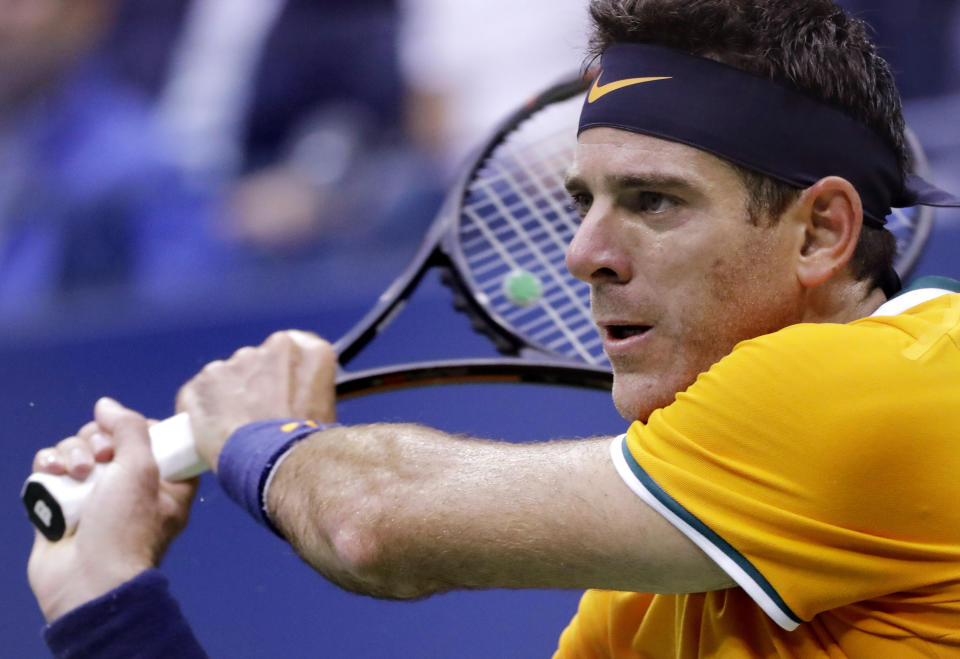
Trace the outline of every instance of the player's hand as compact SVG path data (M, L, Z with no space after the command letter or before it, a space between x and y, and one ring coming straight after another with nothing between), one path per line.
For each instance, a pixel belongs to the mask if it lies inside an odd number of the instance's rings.
M177 411L189 414L198 454L208 466L216 471L221 448L232 432L243 425L260 420L279 418L305 418L326 424L335 421L335 378L338 360L330 344L311 333L293 330L274 333L261 346L242 348L226 361L213 361L180 389L177 398Z
M187 523L190 504L196 491L198 479L176 483L161 481L151 452L146 419L109 399L100 399L94 409L94 421L87 424L74 436L61 441L57 446L39 451L34 460L34 470L58 475L67 474L82 481L92 470L96 461L106 466L84 505L76 533L51 543L37 530L28 564L28 576L31 587L47 620L51 621L76 607L113 589L148 568L157 566L170 543Z

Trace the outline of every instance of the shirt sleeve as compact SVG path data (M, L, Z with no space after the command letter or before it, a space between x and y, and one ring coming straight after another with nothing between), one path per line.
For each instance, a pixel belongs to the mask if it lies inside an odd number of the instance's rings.
M960 495L955 476L960 465L951 429L957 426L956 391L945 391L945 383L956 380L956 358L941 371L935 355L926 354L927 362L908 355L913 338L896 332L880 334L863 326L799 326L743 343L701 377L671 405L652 414L646 424L636 423L612 444L612 457L619 473L630 488L711 556L781 627L790 630L822 611L880 596L951 581L960 569L960 519L955 502Z
M96 657L100 659L121 659L134 656L144 659L176 657L180 659L199 659L207 657L184 617L176 601L169 592L166 578L157 570L147 570L114 590L71 611L54 621L44 629L44 637L49 649L57 659L69 659L83 657Z

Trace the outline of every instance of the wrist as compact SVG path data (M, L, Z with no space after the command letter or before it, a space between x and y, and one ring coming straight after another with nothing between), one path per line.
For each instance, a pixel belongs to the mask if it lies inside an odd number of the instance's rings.
M50 588L36 587L35 592L37 601L46 621L50 623L83 606L104 596L154 566L151 565L141 566L113 564L113 565L79 569Z
M269 518L266 508L267 493L275 470L293 447L303 439L311 434L340 424L319 424L313 421L297 419L273 419L248 424L236 430L226 442L218 458L217 478L226 493L255 519L282 537L279 531Z

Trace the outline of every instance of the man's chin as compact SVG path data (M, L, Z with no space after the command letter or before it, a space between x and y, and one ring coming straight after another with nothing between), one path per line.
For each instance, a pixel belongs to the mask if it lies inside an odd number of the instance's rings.
M612 395L614 404L619 414L628 422L639 421L645 423L653 412L672 403L677 393L659 377L647 374L631 373L619 373L615 371Z

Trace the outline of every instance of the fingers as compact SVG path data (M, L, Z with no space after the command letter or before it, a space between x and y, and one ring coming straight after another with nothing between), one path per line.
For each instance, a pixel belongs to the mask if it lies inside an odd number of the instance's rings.
M116 458L139 470L156 470L156 464L152 456L147 421L142 415L123 406L113 399L105 397L98 400L94 407L94 417L96 422L111 441Z
M326 423L335 420L335 393L334 380L337 368L336 356L330 344L309 332L287 330L273 333L259 346L241 348L226 360L210 362L180 388L176 400L176 410L189 415L198 455L215 470L223 445L234 431L245 424L264 419L277 418L307 418Z
M36 453L33 463L33 470L56 475L69 475L78 480L84 480L92 471L97 462L109 462L115 457L116 447L115 435L125 423L131 427L128 431L119 433L123 437L128 437L131 433L140 435L138 425L142 426L145 434L145 427L141 416L124 408L111 399L102 399L95 408L96 421L87 422L74 436L66 438L53 447L44 448Z
M303 416L324 423L336 422L336 402L335 379L338 366L337 355L329 343L312 334L291 330L290 337L299 348L300 357L295 367L297 381L301 384L293 393L295 407L304 411Z
M315 334L299 330L289 330L286 333L292 341L304 350L311 350L322 349L330 344Z
M325 340L313 333L301 330L283 330L272 333L263 343L264 346L277 346L294 347L304 351L323 350L331 345Z
M338 366L338 360L331 344L315 334L299 330L287 330L272 334L263 345L264 349L286 354L286 363L290 369L287 393L291 416L307 418L324 423L336 422L336 409L335 378Z
M299 353L302 362L309 365L313 368L331 372L335 371L338 363L337 356L329 342L311 333L295 330L286 331L287 339L292 342L294 351Z
M145 434L146 430L146 421L143 416L136 412L126 408L116 401L106 396L97 401L94 407L94 418L97 424L107 432L115 437L121 433L121 429L129 427L128 433L136 434L136 428L140 426Z
M93 454L94 459L98 462L108 462L114 458L114 442L110 436L98 430L91 434L88 441Z
M67 474L78 480L84 480L94 468L96 450L92 448L88 439L80 436L71 436L61 441L54 447L42 449L36 454L33 464L33 470L57 475ZM99 455L105 455L106 451L101 451Z
M40 472L49 473L55 475L61 475L66 474L66 462L65 457L60 455L57 448L43 448L35 454L32 468L34 472Z
M77 434L77 436L88 443L94 460L97 462L108 462L114 458L114 444L112 439L94 420L84 425Z

